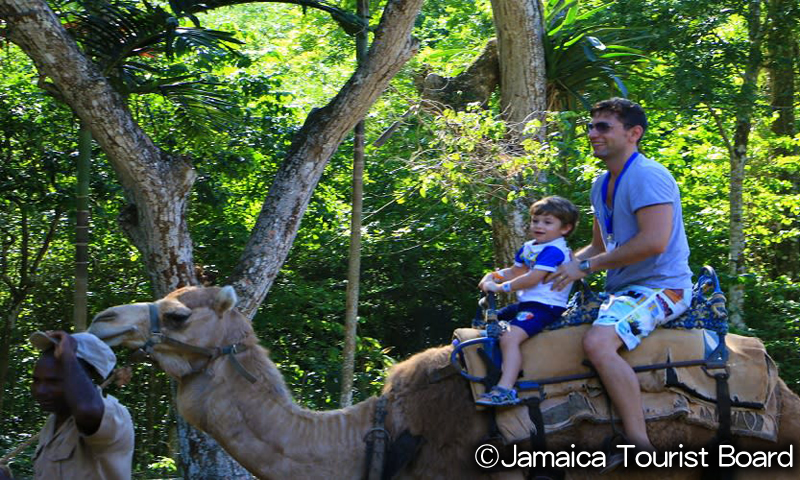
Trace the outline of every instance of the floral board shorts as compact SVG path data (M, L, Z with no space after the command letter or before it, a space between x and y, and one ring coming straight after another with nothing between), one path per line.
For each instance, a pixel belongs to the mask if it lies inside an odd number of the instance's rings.
M658 326L676 318L688 309L691 303L691 289L655 289L634 285L612 293L609 297L601 306L598 316L592 325L607 326L614 326L617 333L629 351L633 349Z

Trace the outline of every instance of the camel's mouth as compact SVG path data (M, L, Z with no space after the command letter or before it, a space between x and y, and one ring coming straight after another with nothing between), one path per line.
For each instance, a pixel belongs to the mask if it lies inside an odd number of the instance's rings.
M129 333L138 331L138 329L134 326L115 327L92 324L89 329L89 332L95 335L111 347L120 345L127 340L132 340L127 337ZM137 348L132 346L131 346L131 348Z

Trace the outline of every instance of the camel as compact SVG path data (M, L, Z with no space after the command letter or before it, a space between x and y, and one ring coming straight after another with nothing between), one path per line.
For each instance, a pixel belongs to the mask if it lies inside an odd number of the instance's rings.
M89 330L112 347L149 348L153 359L178 382L177 410L193 426L213 436L223 448L258 478L349 479L363 478L366 459L364 436L373 426L376 397L340 410L317 412L295 405L283 378L254 333L249 321L235 309L237 298L232 287L184 287L153 303L135 303L108 308L94 318ZM448 362L453 345L427 349L392 367L382 394L387 400L386 428L393 439L406 430L424 438L415 458L400 471L397 478L441 479L524 478L521 471L491 473L476 466L475 452L486 436L489 413L476 410L467 381L456 374L431 383L429 374ZM770 450L791 445L800 446L800 399L780 380L781 417L778 444L751 438L737 438L737 449ZM658 449L674 448L677 443L689 446L705 445L715 432L677 422L660 421L648 425L650 437ZM569 451L572 445L597 451L610 432L609 426L583 425L547 437L549 449ZM602 479L647 479L657 474L661 480L700 479L704 468L659 469L619 468ZM800 466L792 468L736 469L736 479L762 478L767 474L776 479L800 478ZM599 478L598 467L568 469L565 477L572 480Z

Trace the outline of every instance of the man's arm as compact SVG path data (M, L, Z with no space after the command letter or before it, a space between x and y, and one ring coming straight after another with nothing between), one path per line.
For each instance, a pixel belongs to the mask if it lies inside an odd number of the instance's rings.
M602 239L602 233L597 218L593 216L593 229L592 242L588 245L577 251L574 255L578 260L583 260L591 258L601 254L605 252L605 245Z
M636 211L638 233L628 242L609 252L596 253L597 248L594 237L599 237L599 226L595 218L595 225L592 245L580 251L577 256L581 259L590 259L591 272L623 267L637 263L650 257L664 252L668 246L673 227L672 222L673 206L667 203L644 207ZM552 289L561 290L571 282L581 279L589 273L581 271L579 267L579 261L574 261L560 267L555 277Z
M97 432L102 420L105 407L101 396L97 389L76 356L77 344L70 335L63 331L47 332L53 338L59 340L54 352L54 356L62 365L64 376L63 383L64 397L71 414L74 418L79 431L85 435L91 435Z

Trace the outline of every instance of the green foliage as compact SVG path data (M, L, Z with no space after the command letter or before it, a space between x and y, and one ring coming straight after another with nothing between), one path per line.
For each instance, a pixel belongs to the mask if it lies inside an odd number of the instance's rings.
M163 475L174 476L177 472L177 466L175 460L171 458L167 457L158 457L156 461L148 465L148 470L155 473Z
M625 98L629 94L622 79L633 69L650 61L643 50L629 46L641 40L642 35L636 35L637 29L628 27L613 27L606 24L598 14L611 6L613 2L585 8L580 1L549 0L543 2L545 35L544 47L548 86L548 109L556 111L565 110L577 110L580 104L585 110L589 108L588 94L604 96L618 90Z
M494 35L490 0L459 0L446 2L425 2L416 23L414 35L421 40L420 53L410 61L409 69L418 69L420 64L425 63L431 65L436 71L448 76L453 76L461 72L483 48L487 39Z
M749 312L759 312L747 316L747 323L750 330L746 334L755 335L762 339L771 356L779 366L780 375L794 392L800 391L800 365L797 361L800 350L800 289L795 281L785 276L773 278L759 277L748 284L745 309Z
M790 387L799 392L800 264L798 218L800 214L800 158L775 152L777 146L796 150L799 138L776 137L770 130L772 113L763 102L768 90L758 91L746 185L748 275L741 278L728 278L728 150L710 110L720 112L724 128L731 131L739 74L747 48L745 2L634 0L625 3L547 2L552 90L560 89L547 123L546 143L526 142L524 155L505 155L505 128L494 108L436 115L420 109L401 116L419 102L409 72L426 63L449 76L461 72L494 33L489 0L425 2L414 33L423 41L421 51L368 115L367 138L373 141L398 119L402 123L383 147L368 147L355 400L378 393L387 367L422 348L447 343L454 327L467 325L474 313L478 278L493 266L489 223L492 200L560 194L577 203L583 217L569 244L576 249L591 240L590 184L602 169L578 127L587 120L576 99L597 99L625 86L629 95L645 104L651 123L643 143L644 152L666 165L681 187L693 271L708 263L716 267L725 285L744 281L747 291L745 314L750 331L763 339ZM189 211L196 261L210 281L221 285L235 266L274 174L306 112L333 97L354 68L354 42L323 11L269 3L214 10L201 17L208 30L199 27L201 10L175 5L136 4L64 3L59 10L84 49L126 94L135 119L162 149L192 158L198 175ZM299 403L320 410L338 405L350 204L352 140L347 140L330 163L312 199L287 262L253 322ZM76 123L69 111L36 88L36 70L15 47L0 51L0 159L0 225L10 273L21 264L22 217L27 215L30 238L40 242L56 210L71 211ZM4 390L0 450L7 449L38 429L44 419L27 392L35 357L25 339L33 330L70 327L72 296L71 214L66 214L36 276L37 286L22 309L10 341L12 363ZM141 257L116 226L124 195L101 151L95 151L92 178L92 210L90 310L153 298ZM133 413L137 431L136 471L143 476L173 476L171 434L173 426L169 380L148 364L134 366L133 385L109 388ZM13 465L20 475L31 474L28 452ZM537 182L513 188L516 176L537 177ZM82 39L81 32L92 32L104 42ZM4 287L0 292L4 308L12 292ZM352 11L353 2L342 2L341 10ZM602 288L602 276L594 276L595 288ZM373 5L375 25L381 5Z
M196 136L199 132L198 126L222 130L236 119L234 106L218 89L221 83L209 73L212 65L228 62L247 64L247 59L238 53L234 46L243 44L231 33L207 28L181 26L180 20L159 6L148 3L141 4L127 0L108 2L104 0L82 0L61 5L60 12L68 31L74 36L88 57L94 61L116 90L124 96L151 94L160 95L173 103L176 117L185 130L192 130ZM188 69L186 62L194 68Z

